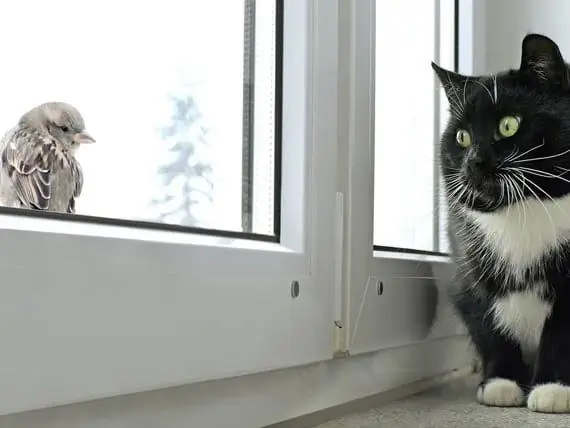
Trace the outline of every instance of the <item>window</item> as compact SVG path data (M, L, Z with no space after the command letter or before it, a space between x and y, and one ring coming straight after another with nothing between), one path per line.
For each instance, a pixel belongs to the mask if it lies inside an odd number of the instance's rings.
M455 69L455 0L432 0L413 4L414 13L410 13L410 2L376 2L376 23L394 23L390 25L376 25L375 105L375 142L374 247L380 250L445 253L447 247L443 225L445 216L439 189L439 171L437 166L439 134L447 119L447 101L430 65L432 60L450 69Z
M375 256L372 244L434 251L439 215L433 215L437 193L435 172L419 162L433 165L439 94L429 64L435 52L417 54L422 38L406 41L400 33L386 34L387 44L375 36L375 28L392 23L421 25L396 5L373 0L153 0L142 4L118 0L112 6L91 2L23 0L0 9L4 19L4 59L14 65L0 76L0 127L9 128L28 107L58 98L73 104L83 113L89 132L99 141L79 152L85 175L85 187L77 205L78 215L52 215L14 208L0 209L0 274L2 281L0 325L11 327L2 333L4 371L0 385L0 414L27 410L321 362L348 350L352 354L408 345L426 339L434 310L433 266L409 254ZM414 112L411 129L419 138L405 140L406 151L379 156L389 135L377 134L374 160L374 116L375 46L394 44L398 40L402 49L377 53L390 59L393 73L375 77L400 82L401 68L417 67L421 77L413 86L429 86L407 102L386 92L384 116L376 121L376 130L389 120L395 133L408 123L392 111L415 102L430 120ZM397 219L410 208L400 193L384 188L383 202L374 214L374 166L391 165L401 156L411 157L417 180L428 181L429 198L421 193L412 209L429 216L414 238ZM389 180L409 192L414 191L399 168ZM186 172L163 182L170 170L163 165L176 165ZM409 382L426 374L422 368L401 373ZM402 233L390 236L384 223L376 227L378 215ZM376 6L386 15L376 24ZM419 15L433 9L415 4ZM409 85L401 85L401 94L410 95ZM381 239L373 241L373 225ZM436 3L442 12L447 0ZM415 60L422 54L427 64Z
M442 99L443 94L430 65L433 60L453 70L455 58L455 30L456 2L452 0L433 0L425 2L406 1L398 3L374 0L363 0L350 5L351 33L349 48L351 53L348 73L352 90L348 113L350 124L347 135L348 170L346 234L348 250L345 274L349 282L337 293L347 296L341 309L338 352L349 350L353 354L378 351L457 334L457 321L449 307L440 280L449 267L446 244L440 232L445 221L439 190L437 160L440 129L447 111Z
M4 57L11 58L0 82L0 132L4 132L16 124L22 114L38 104L50 101L65 101L78 108L84 119L88 131L98 142L81 148L78 153L84 176L84 187L76 203L76 214L132 221L138 227L155 227L166 224L171 231L190 227L218 235L243 236L237 232L266 240L279 241L281 72L281 33L282 9L280 1L190 0L182 1L172 0L137 3L135 15L132 3L123 0L112 3L82 2L80 17L75 1L55 0L49 3L38 1L2 5L0 11L5 20L0 30L2 40L18 40L5 46ZM36 13L27 13L31 5Z
M287 367L330 358L333 321L330 284L334 282L335 226L335 201L337 177L336 128L329 125L338 112L338 5L328 0L209 0L166 0L137 3L118 0L114 3L57 1L31 0L0 8L3 17L4 57L12 64L0 78L0 127L10 128L25 109L42 101L57 99L70 102L80 110L96 143L80 151L86 181L76 215L47 216L13 208L0 210L2 298L0 324L13 326L19 334L3 334L5 374L0 390L7 399L0 404L0 414ZM192 180L196 204L189 210L159 218L149 207L153 197L175 205L175 194L191 182L183 174L165 188L156 171L180 158L167 153L179 129L182 141L196 143L188 169L208 175L208 180ZM159 227L148 227L147 220L169 222Z

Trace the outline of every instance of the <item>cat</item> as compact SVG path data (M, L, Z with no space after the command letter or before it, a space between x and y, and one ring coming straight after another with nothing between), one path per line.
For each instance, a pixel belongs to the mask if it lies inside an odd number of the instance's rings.
M475 395L480 404L503 407L526 406L533 411L548 413L570 413L570 72L557 44L549 37L539 34L528 34L523 38L520 68L485 76L466 76L444 69L432 62L432 66L443 87L450 105L450 117L440 143L440 167L448 211L448 236L456 275L450 290L453 305L466 327L482 365L482 380Z

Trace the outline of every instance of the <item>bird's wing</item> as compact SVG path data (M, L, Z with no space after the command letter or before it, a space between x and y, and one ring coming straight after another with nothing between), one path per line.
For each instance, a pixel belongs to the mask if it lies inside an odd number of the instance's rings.
M74 185L74 189L73 194L69 202L68 209L68 213L75 213L75 201L80 195L82 191L83 183L83 175L81 167L79 163L74 158L71 163L71 172L72 178Z
M48 209L51 195L50 176L51 170L50 165L56 149L55 144L52 140L32 131L21 129L16 129L3 141L1 155L2 165L11 181L18 197L24 207L43 210Z

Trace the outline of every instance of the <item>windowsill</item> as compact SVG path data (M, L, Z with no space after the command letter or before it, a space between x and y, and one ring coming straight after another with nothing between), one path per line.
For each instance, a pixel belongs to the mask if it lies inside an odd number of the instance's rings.
M223 247L227 248L292 253L293 251L280 244L276 243L253 240L206 235L173 231L144 229L120 225L113 225L97 224L79 221L70 221L0 213L0 229L16 230L30 232L50 233L79 236L87 236L101 238L123 239L128 240L212 247Z
M415 383L436 378L456 370L468 370L472 359L467 337L462 336L448 337L363 355L281 370L159 390L9 415L2 416L3 425L51 428L74 428L78 426L93 426L101 415L105 415L106 427L139 426L141 420L148 421L148 425L178 427L182 426L247 428L266 426L328 409L381 393L389 393L401 389L407 390L407 396Z
M373 257L376 258L386 259L415 261L419 262L432 263L450 263L450 257L441 255L434 255L411 253L405 253L382 251L376 251L376 249L373 253Z

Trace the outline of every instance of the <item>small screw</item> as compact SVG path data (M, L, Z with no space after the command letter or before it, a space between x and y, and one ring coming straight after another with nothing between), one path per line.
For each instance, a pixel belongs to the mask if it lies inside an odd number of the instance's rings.
M383 295L384 289L384 285L382 281L378 280L376 284L377 292L377 293L379 296Z
M291 284L291 294L292 298L296 298L299 296L300 290L300 286L298 281L297 280L293 280Z

